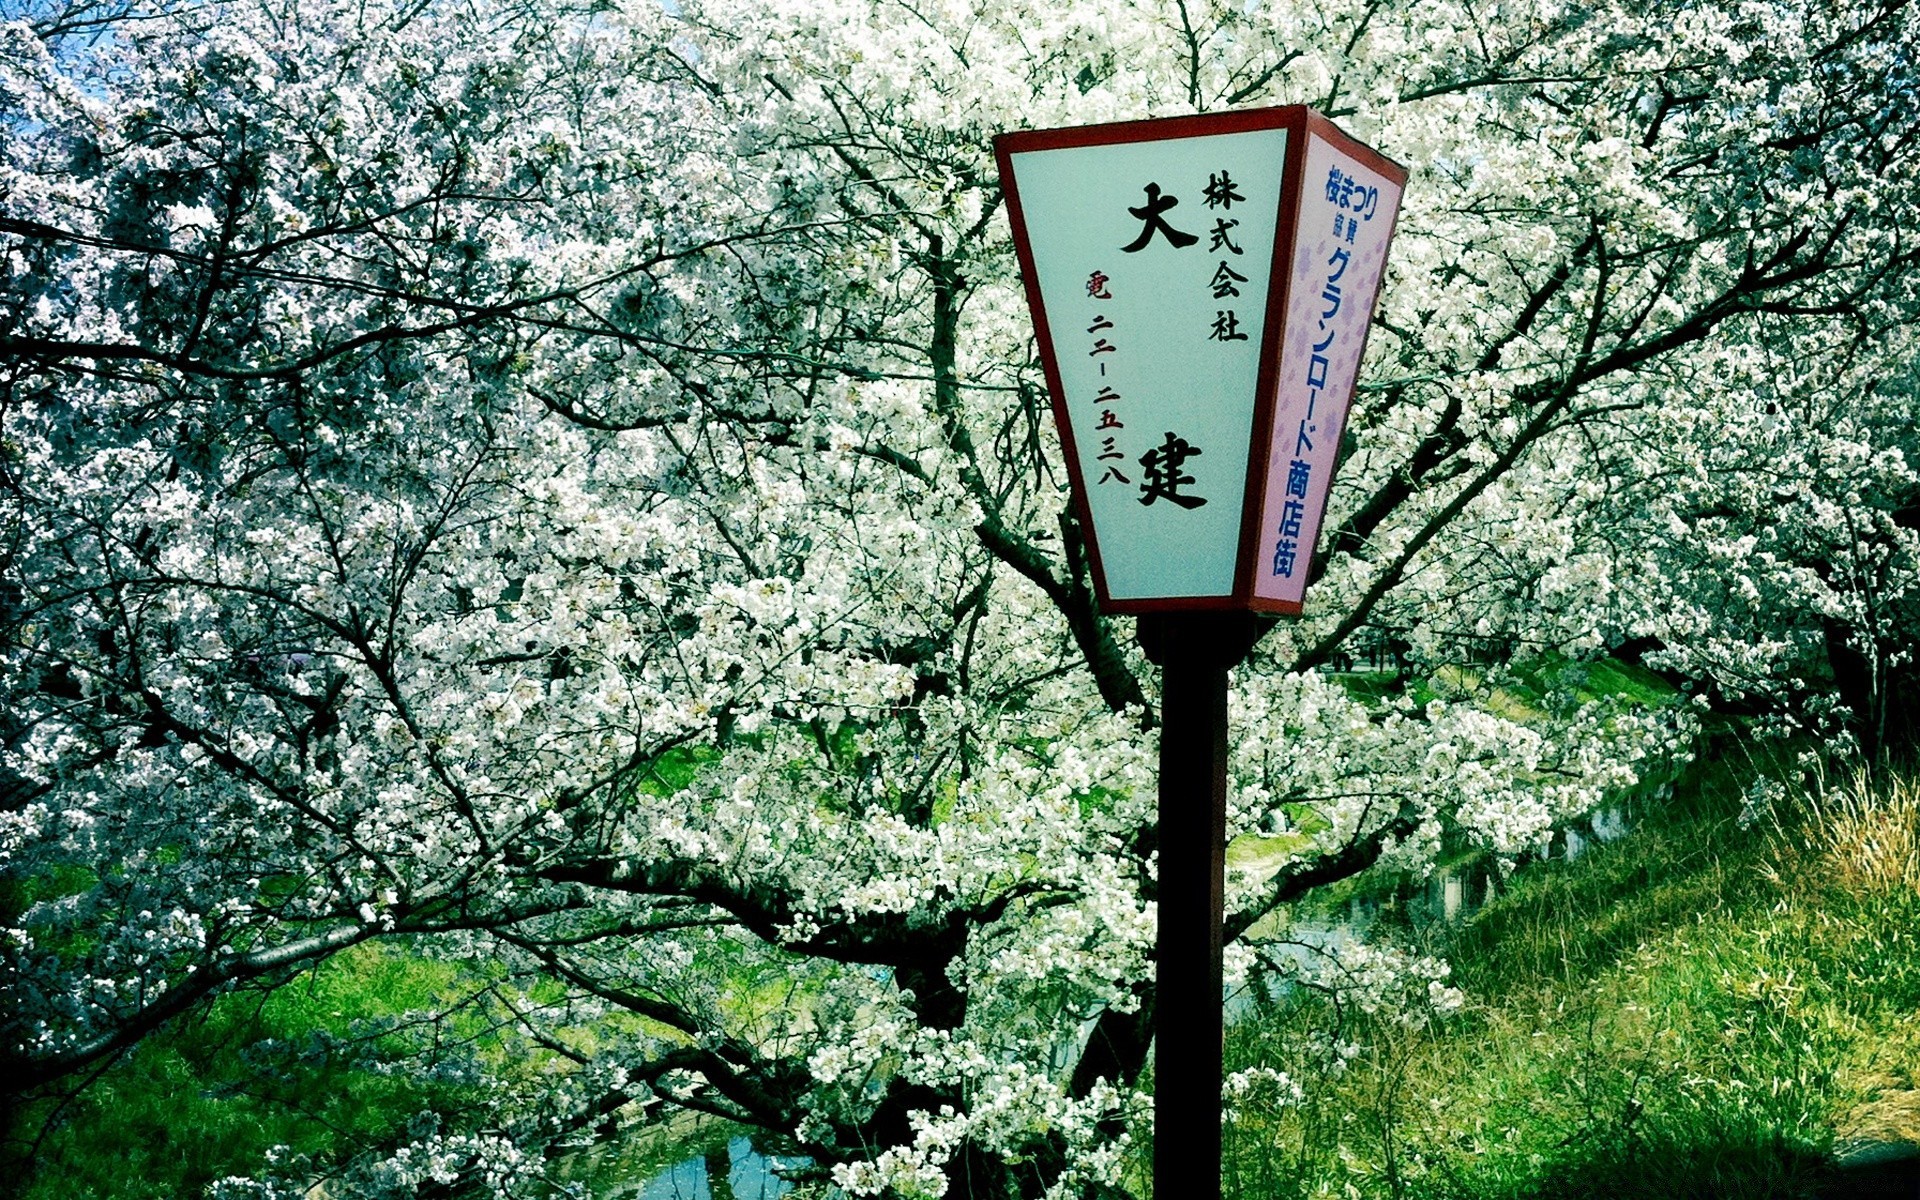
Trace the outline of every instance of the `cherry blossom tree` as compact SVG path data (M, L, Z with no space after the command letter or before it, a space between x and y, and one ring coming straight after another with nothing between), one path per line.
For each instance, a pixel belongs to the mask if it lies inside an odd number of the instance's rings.
M1272 835L1279 862L1230 881L1233 971L1285 970L1286 913L1315 889L1376 866L1421 871L1449 844L1514 860L1687 744L1688 716L1552 690L1525 714L1491 702L1504 664L1623 650L1756 705L1834 701L1909 661L1912 467L1906 455L1916 110L1906 6L1452 3L1025 5L511 0L394 5L238 0L167 7L29 4L0 27L0 468L6 688L0 862L12 891L3 943L7 1086L51 1095L219 994L272 987L346 948L378 941L471 966L465 1002L539 1069L492 1070L486 1102L324 1170L339 1195L468 1182L517 1195L614 1114L701 1110L766 1131L851 1195L1117 1196L1153 1018L1155 680L1124 623L1098 612L1047 417L988 144L1001 129L1311 102L1415 171L1308 614L1271 632L1235 682L1234 832ZM1378 1004L1451 1007L1442 964L1369 947L1328 980ZM1413 664L1488 664L1433 694L1356 691L1323 670L1372 638ZM265 1164L230 1195L302 1192L311 1176Z

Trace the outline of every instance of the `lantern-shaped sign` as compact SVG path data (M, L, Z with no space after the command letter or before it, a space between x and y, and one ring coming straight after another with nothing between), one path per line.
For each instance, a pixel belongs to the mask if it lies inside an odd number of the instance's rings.
M1117 613L1211 608L1298 614L1407 171L1353 140L1317 112L1297 106L1002 135L995 143L1022 271L1102 608Z

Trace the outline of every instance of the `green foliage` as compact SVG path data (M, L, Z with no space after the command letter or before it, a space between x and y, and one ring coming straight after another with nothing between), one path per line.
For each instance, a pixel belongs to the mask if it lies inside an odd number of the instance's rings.
M475 1017L427 1019L417 1014L444 1010L474 988L462 968L369 944L341 954L270 991L230 993L195 1020L171 1027L109 1065L91 1085L67 1102L44 1099L15 1113L5 1148L5 1170L21 1184L21 1200L165 1200L194 1195L220 1177L302 1158L330 1159L401 1138L415 1115L432 1106L446 1112L473 1098L471 1055L487 1049Z
M705 745L671 747L654 757L647 772L637 785L641 791L655 795L670 795L690 785L700 770L720 757L717 750Z
M0 915L11 922L36 903L54 900L84 892L95 885L98 876L90 869L71 865L57 865L36 876L0 879Z
M1379 701L1404 697L1419 705L1450 692L1489 692L1493 710L1521 719L1550 705L1610 701L1650 708L1672 704L1680 694L1670 682L1645 668L1610 658L1576 659L1555 652L1516 659L1495 667L1443 666L1428 677L1378 670L1344 672L1335 676L1349 694L1360 700Z

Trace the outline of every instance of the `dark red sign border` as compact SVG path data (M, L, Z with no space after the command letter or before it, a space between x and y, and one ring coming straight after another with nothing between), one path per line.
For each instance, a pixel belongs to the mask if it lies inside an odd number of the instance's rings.
M1025 291L1070 478L1073 503L1084 534L1098 603L1103 612L1120 615L1172 611L1253 611L1298 615L1301 605L1253 596L1253 563L1261 543L1264 491L1272 441L1280 352L1292 272L1280 269L1291 262L1296 236L1308 137L1319 137L1404 188L1408 170L1349 136L1323 115L1303 105L1000 134L993 143ZM1015 153L1217 135L1279 128L1288 132L1288 154L1283 173L1258 368L1241 531L1232 593L1226 596L1145 598L1116 601L1110 597L1064 391L1011 160Z

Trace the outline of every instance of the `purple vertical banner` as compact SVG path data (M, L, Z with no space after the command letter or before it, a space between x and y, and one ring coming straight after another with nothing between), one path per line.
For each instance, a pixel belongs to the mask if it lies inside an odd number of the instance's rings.
M1301 605L1361 361L1361 357L1402 192L1401 185L1320 137L1308 137L1294 253L1290 264L1285 320L1260 537L1253 574L1254 597L1291 606Z

